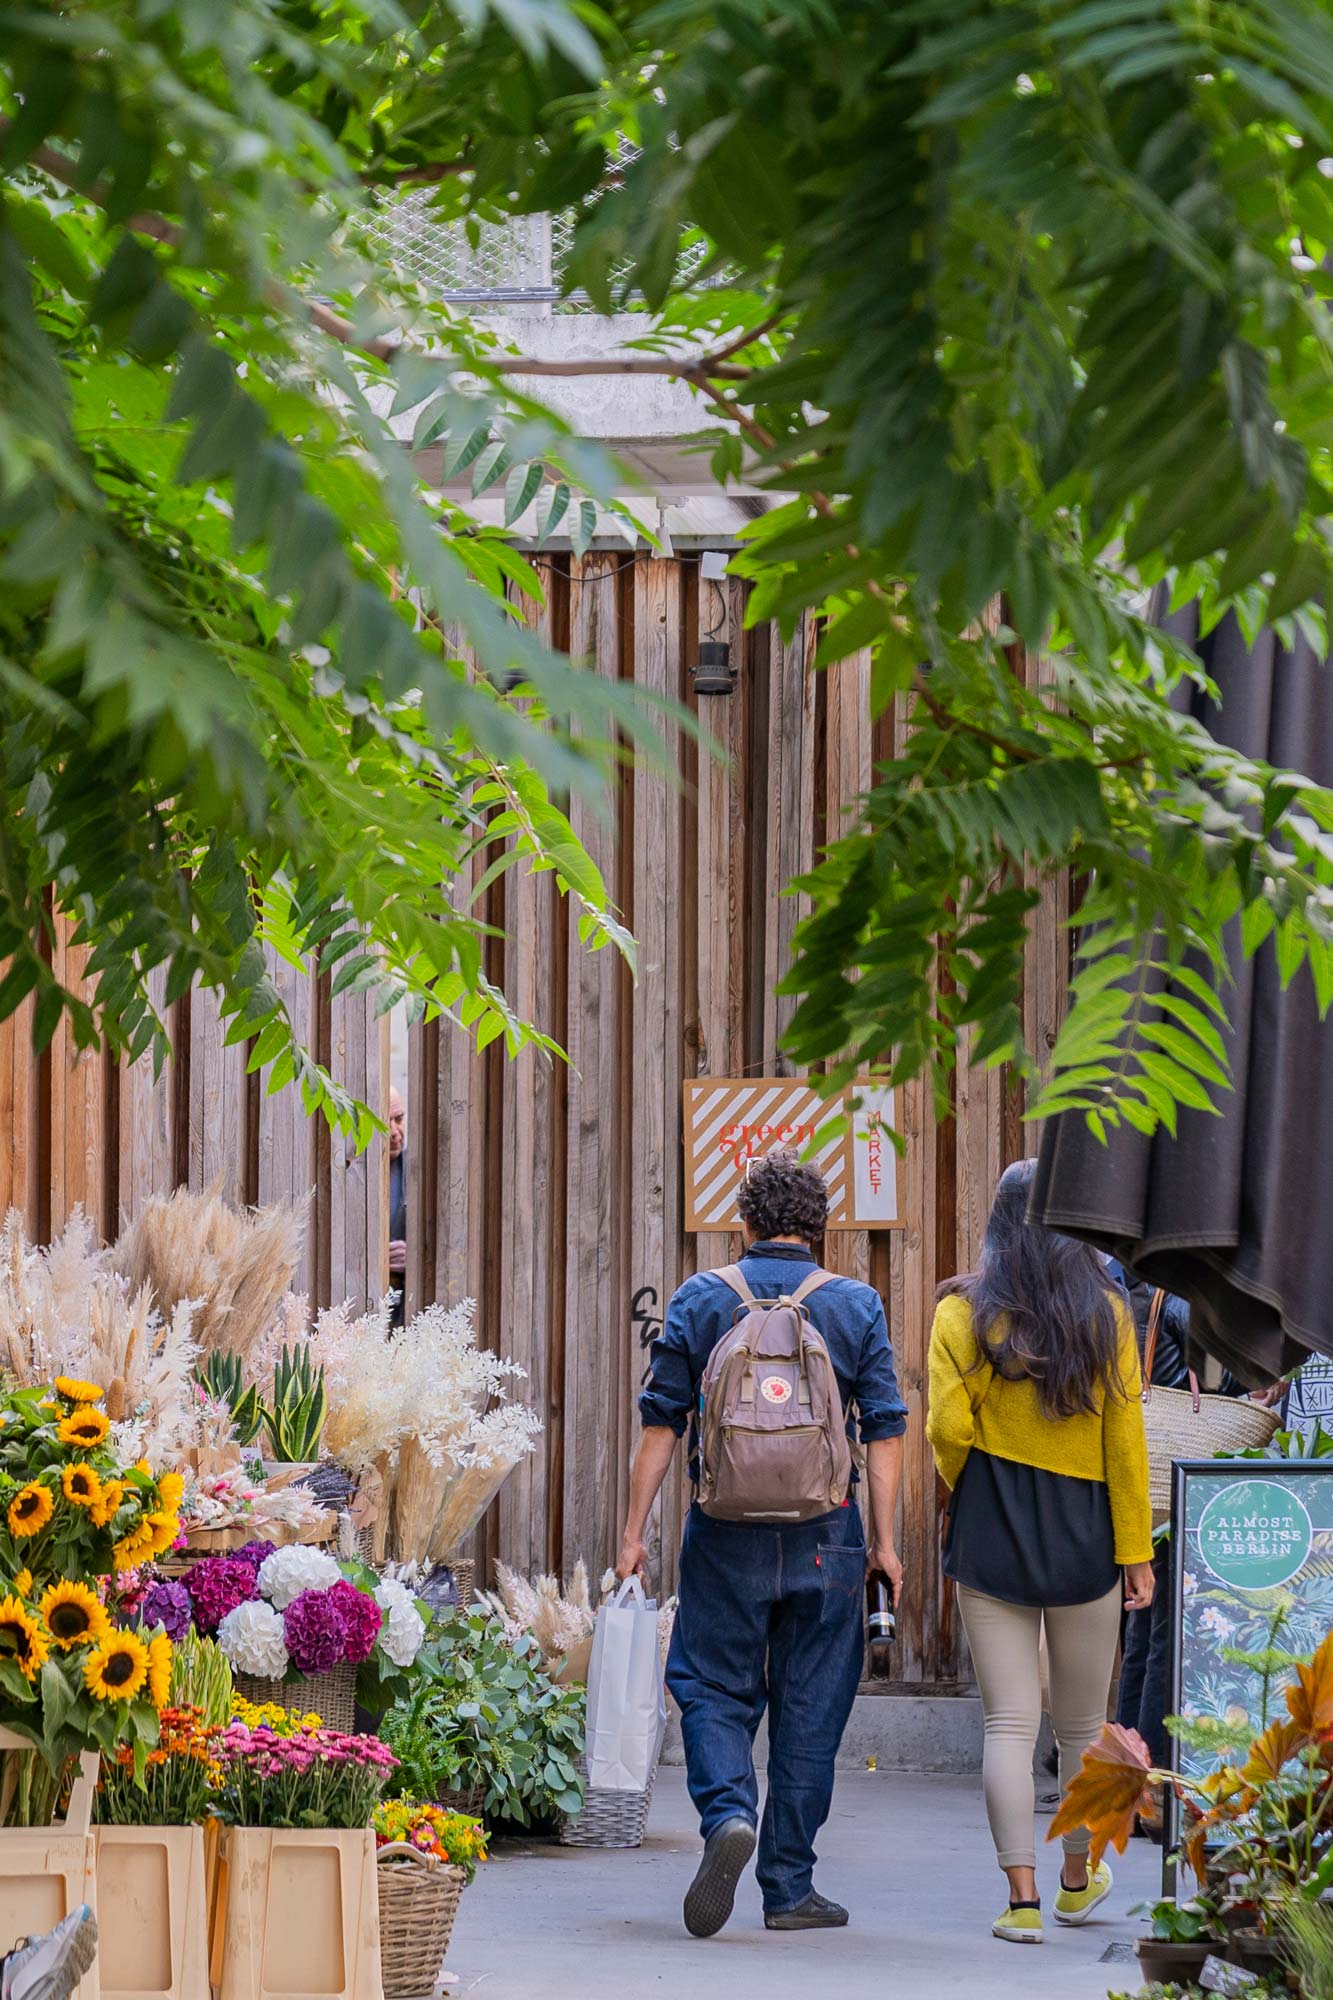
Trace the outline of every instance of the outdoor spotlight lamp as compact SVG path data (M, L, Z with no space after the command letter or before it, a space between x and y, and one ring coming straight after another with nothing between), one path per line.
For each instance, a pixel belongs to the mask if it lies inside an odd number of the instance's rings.
M735 690L739 673L732 661L729 643L718 636L726 621L726 601L721 582L726 573L727 557L723 551L713 550L702 553L700 568L701 583L710 584L716 596L717 614L708 636L699 642L696 663L692 670L694 691L698 697L729 697Z

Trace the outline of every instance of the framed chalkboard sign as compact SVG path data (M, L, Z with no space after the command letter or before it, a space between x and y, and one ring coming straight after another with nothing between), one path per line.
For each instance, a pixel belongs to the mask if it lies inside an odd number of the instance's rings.
M1275 1713L1285 1713L1281 1692L1286 1676L1279 1673L1269 1681L1266 1713L1263 1676L1230 1655L1267 1648L1277 1613L1283 1613L1278 1648L1298 1656L1312 1653L1333 1626L1333 1460L1209 1459L1175 1464L1172 1516L1172 1651L1171 1714L1249 1723L1257 1735ZM1191 1777L1203 1777L1225 1759L1173 1741L1173 1768ZM1176 1838L1175 1807L1171 1800L1167 1851Z

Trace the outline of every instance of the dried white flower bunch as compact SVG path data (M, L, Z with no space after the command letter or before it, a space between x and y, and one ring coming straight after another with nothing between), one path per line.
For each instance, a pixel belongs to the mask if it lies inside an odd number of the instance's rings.
M191 1302L181 1298L165 1316L149 1283L134 1284L114 1267L115 1253L98 1251L88 1219L76 1208L59 1237L45 1250L28 1243L18 1210L10 1210L0 1231L0 1368L22 1384L49 1381L62 1374L95 1381L106 1393L105 1405L118 1449L161 1462L198 1443L202 1413L192 1373L198 1356Z
M580 1557L568 1582L562 1587L559 1577L547 1573L530 1582L502 1563L495 1563L497 1589L480 1600L502 1621L507 1639L512 1641L530 1632L549 1661L565 1656L594 1631L595 1617L586 1565Z

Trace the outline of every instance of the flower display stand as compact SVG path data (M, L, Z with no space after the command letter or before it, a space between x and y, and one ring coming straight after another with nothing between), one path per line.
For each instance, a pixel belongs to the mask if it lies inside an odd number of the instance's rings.
M208 1921L203 1830L197 1826L104 1826L96 1834L100 1940L98 1957L102 2000L209 2000Z
M367 1831L300 1831L232 1827L223 1833L213 1930L211 1980L220 2000L383 2000L375 1837Z
M80 1760L80 1773L72 1788L66 1818L47 1827L0 1828L0 1937L6 1949L16 1937L47 1930L85 1902L97 1909L94 1835L91 1830L92 1807L100 1760L95 1752L84 1752ZM76 1988L72 2000L101 2000L97 1961ZM0 1728L0 1750L32 1750L29 1740Z

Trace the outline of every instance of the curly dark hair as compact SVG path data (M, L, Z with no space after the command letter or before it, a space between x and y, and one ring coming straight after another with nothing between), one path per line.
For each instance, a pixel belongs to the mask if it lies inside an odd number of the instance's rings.
M780 1237L796 1237L811 1244L825 1232L829 1202L827 1186L818 1168L786 1150L776 1150L753 1162L738 1191L737 1202L740 1216L759 1241Z

